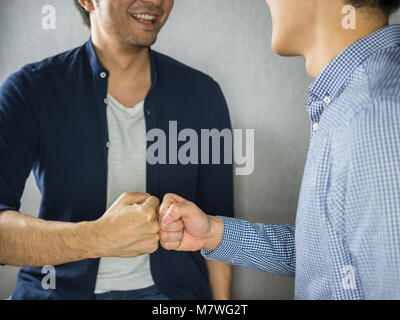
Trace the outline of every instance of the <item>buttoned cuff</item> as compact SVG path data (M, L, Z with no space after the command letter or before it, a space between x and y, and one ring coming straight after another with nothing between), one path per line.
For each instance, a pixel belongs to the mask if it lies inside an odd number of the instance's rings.
M222 241L216 249L212 251L203 249L201 253L205 259L210 260L217 260L228 263L233 264L236 256L240 251L242 247L242 243L244 234L244 221L242 220L233 218L218 216L223 222L224 228Z

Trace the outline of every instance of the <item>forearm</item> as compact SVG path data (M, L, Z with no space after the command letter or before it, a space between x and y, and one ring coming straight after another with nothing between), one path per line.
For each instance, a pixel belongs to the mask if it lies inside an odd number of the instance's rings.
M212 293L213 300L228 300L232 299L231 291L232 283L232 266L222 262L213 260L206 260L206 264L208 269L210 285Z
M48 221L36 218L14 211L2 211L0 214L0 262L4 264L16 266L32 266L55 265L82 260L89 258L96 258L97 256L93 239L93 225L89 222L72 223L64 222Z

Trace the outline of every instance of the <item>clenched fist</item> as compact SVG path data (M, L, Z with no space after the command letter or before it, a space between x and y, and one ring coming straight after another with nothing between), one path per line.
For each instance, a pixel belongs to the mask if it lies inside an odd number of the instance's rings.
M193 203L186 200L178 195L172 194L166 194L160 207L160 242L163 247L168 250L187 251L196 251L203 249L214 250L218 246L222 239L223 229L223 221L219 218L207 215Z
M92 229L98 243L97 256L102 257L133 257L148 253L152 253L158 249L160 226L159 228L158 215L159 201L157 198L145 193L123 193L106 212L102 217L95 221Z

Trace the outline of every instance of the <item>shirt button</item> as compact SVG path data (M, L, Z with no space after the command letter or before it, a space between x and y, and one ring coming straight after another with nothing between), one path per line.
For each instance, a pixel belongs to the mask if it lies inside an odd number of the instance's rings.
M331 102L331 100L329 96L326 96L323 100L325 104L330 104Z
M314 123L312 126L314 131L318 129L319 125L319 123Z
M108 104L108 99L106 97L104 100L105 105L106 104Z
M100 75L101 79L102 77L103 79L107 77L107 74L105 72L101 72Z
M110 146L110 142L108 140L106 143L106 147L109 148Z

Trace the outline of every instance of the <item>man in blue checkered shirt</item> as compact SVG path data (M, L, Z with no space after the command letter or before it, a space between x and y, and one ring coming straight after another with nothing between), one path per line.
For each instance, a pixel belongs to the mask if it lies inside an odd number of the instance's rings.
M312 122L310 146L301 189L295 226L254 224L238 219L208 216L195 205L176 195L166 195L160 209L162 246L169 250L201 250L205 258L219 260L251 269L282 275L295 276L295 298L300 299L400 299L400 25L388 25L388 16L400 6L400 1L371 0L311 0L307 1L289 0L267 0L272 15L273 25L272 47L276 53L286 56L300 55L305 57L307 70L315 79L310 88L307 108Z

